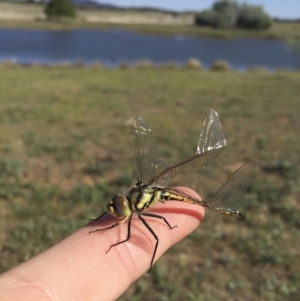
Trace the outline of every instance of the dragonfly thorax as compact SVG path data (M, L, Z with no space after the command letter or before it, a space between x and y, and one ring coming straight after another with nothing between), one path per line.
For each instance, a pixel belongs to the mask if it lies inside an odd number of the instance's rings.
M140 185L142 186L136 186L131 189L128 195L128 198L132 204L133 210L140 211L141 211L150 207L151 207L159 201L163 200L162 199L161 194L162 196L162 192L159 188L155 187L150 187L144 186Z
M127 217L131 215L132 213L130 204L128 200L125 196L120 194L117 194L113 196L111 201L108 203L107 208L110 213L118 217Z

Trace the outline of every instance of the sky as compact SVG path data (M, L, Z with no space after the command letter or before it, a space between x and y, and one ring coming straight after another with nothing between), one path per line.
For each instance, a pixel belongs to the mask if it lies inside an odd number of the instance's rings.
M198 11L211 8L212 4L217 1L215 0L154 0L95 0L102 3L106 3L123 6L136 6L140 7L143 6L152 7L171 10L177 11L190 10L198 10ZM242 1L238 0L239 3L247 2L249 4L255 5L259 5L263 6L266 12L273 17L285 18L290 19L300 18L300 0L254 0Z

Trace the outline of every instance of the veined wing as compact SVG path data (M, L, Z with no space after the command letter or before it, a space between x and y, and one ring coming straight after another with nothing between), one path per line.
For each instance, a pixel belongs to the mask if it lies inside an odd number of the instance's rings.
M194 197L186 193L176 189L166 189L171 195L169 200L175 200L182 201L203 206L220 212L220 213L237 216L242 214L238 209L243 201L248 188L254 173L255 169L255 162L250 162L246 163L233 173L228 180L217 192L209 201L204 201ZM173 193L174 197L171 197Z
M255 170L255 162L251 161L246 163L233 173L228 180L220 189L207 203L207 207L218 211L222 213L229 214L236 215L240 215L240 212L238 210L238 205L243 200L252 178Z
M190 158L166 169L164 171L157 175L148 182L147 185L152 185L152 186L156 183L160 181L160 178L169 178L178 174L185 173L194 172L199 170L207 166L213 162L217 156L221 153L222 149L223 148L218 148L220 149L214 149L208 152L197 154Z
M167 168L169 165L164 161L158 159L158 150L157 143L156 139L152 133L151 129L147 126L142 116L137 116L134 121L131 127L131 133L135 135L135 156L134 158L138 182L145 184L156 175ZM158 183L162 187L167 185L166 179L163 176Z
M206 115L206 116L203 122L202 129L200 135L196 153L198 153L197 154L206 152L215 149L217 149L225 147L226 143L226 142L220 121L217 112L211 109Z
M200 134L199 141L197 146L196 155L182 162L167 168L159 174L156 175L146 184L151 185L155 185L160 182L161 179L168 183L170 177L174 176L181 173L185 173L197 171L207 166L212 163L221 152L226 144L226 142L220 121L218 115L214 110L210 110L207 114L203 122L202 129Z

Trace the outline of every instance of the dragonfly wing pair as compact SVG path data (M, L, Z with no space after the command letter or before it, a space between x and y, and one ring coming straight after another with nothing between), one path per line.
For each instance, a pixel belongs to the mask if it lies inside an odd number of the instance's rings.
M169 167L168 163L162 160L158 160L159 153L156 139L152 133L151 129L149 129L144 120L141 116L137 116L134 121L131 127L131 133L135 135L135 154L134 159L135 163L137 180L137 184L145 184L147 183L158 174ZM168 177L161 177L160 181L156 185L160 187L166 187L168 183Z
M204 168L213 162L225 147L226 142L220 121L217 112L210 110L204 119L195 155L188 159L175 165L171 166L164 161L157 160L159 154L156 140L151 131L147 126L142 117L136 117L131 128L131 132L136 136L135 153L135 163L138 182L143 185L163 188L170 193L170 200L179 200L200 205L220 212L224 214L237 216L242 214L238 210L247 190L255 169L255 162L248 162L238 169L210 200L206 201L201 200L177 190L166 188L171 177L181 173L195 172Z
M166 187L171 177L181 173L185 173L197 171L211 164L221 152L226 144L226 142L220 121L218 115L214 110L210 110L204 119L195 155L187 160L175 165L171 166L166 162L158 159L159 154L156 140L151 130L147 126L145 122L141 116L136 117L131 127L131 131L135 136L135 165L138 182L146 185L147 186Z

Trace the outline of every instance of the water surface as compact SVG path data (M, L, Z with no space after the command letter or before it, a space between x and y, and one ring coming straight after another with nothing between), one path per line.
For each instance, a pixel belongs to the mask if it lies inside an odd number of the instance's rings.
M4 29L0 31L0 60L15 59L18 63L29 64L37 62L45 64L54 63L65 61L73 62L80 59L87 64L99 60L107 66L116 66L124 60L131 64L138 60L145 59L150 60L154 63L176 62L179 66L191 58L197 58L208 68L214 61L221 59L226 60L233 67L240 70L246 69L250 66L261 66L271 69L282 68L291 69L295 68L295 57L287 48L284 42L278 41L255 39L242 39L226 40L177 36L178 37L167 37L144 35L121 30L110 30L106 31L94 30L46 31Z

